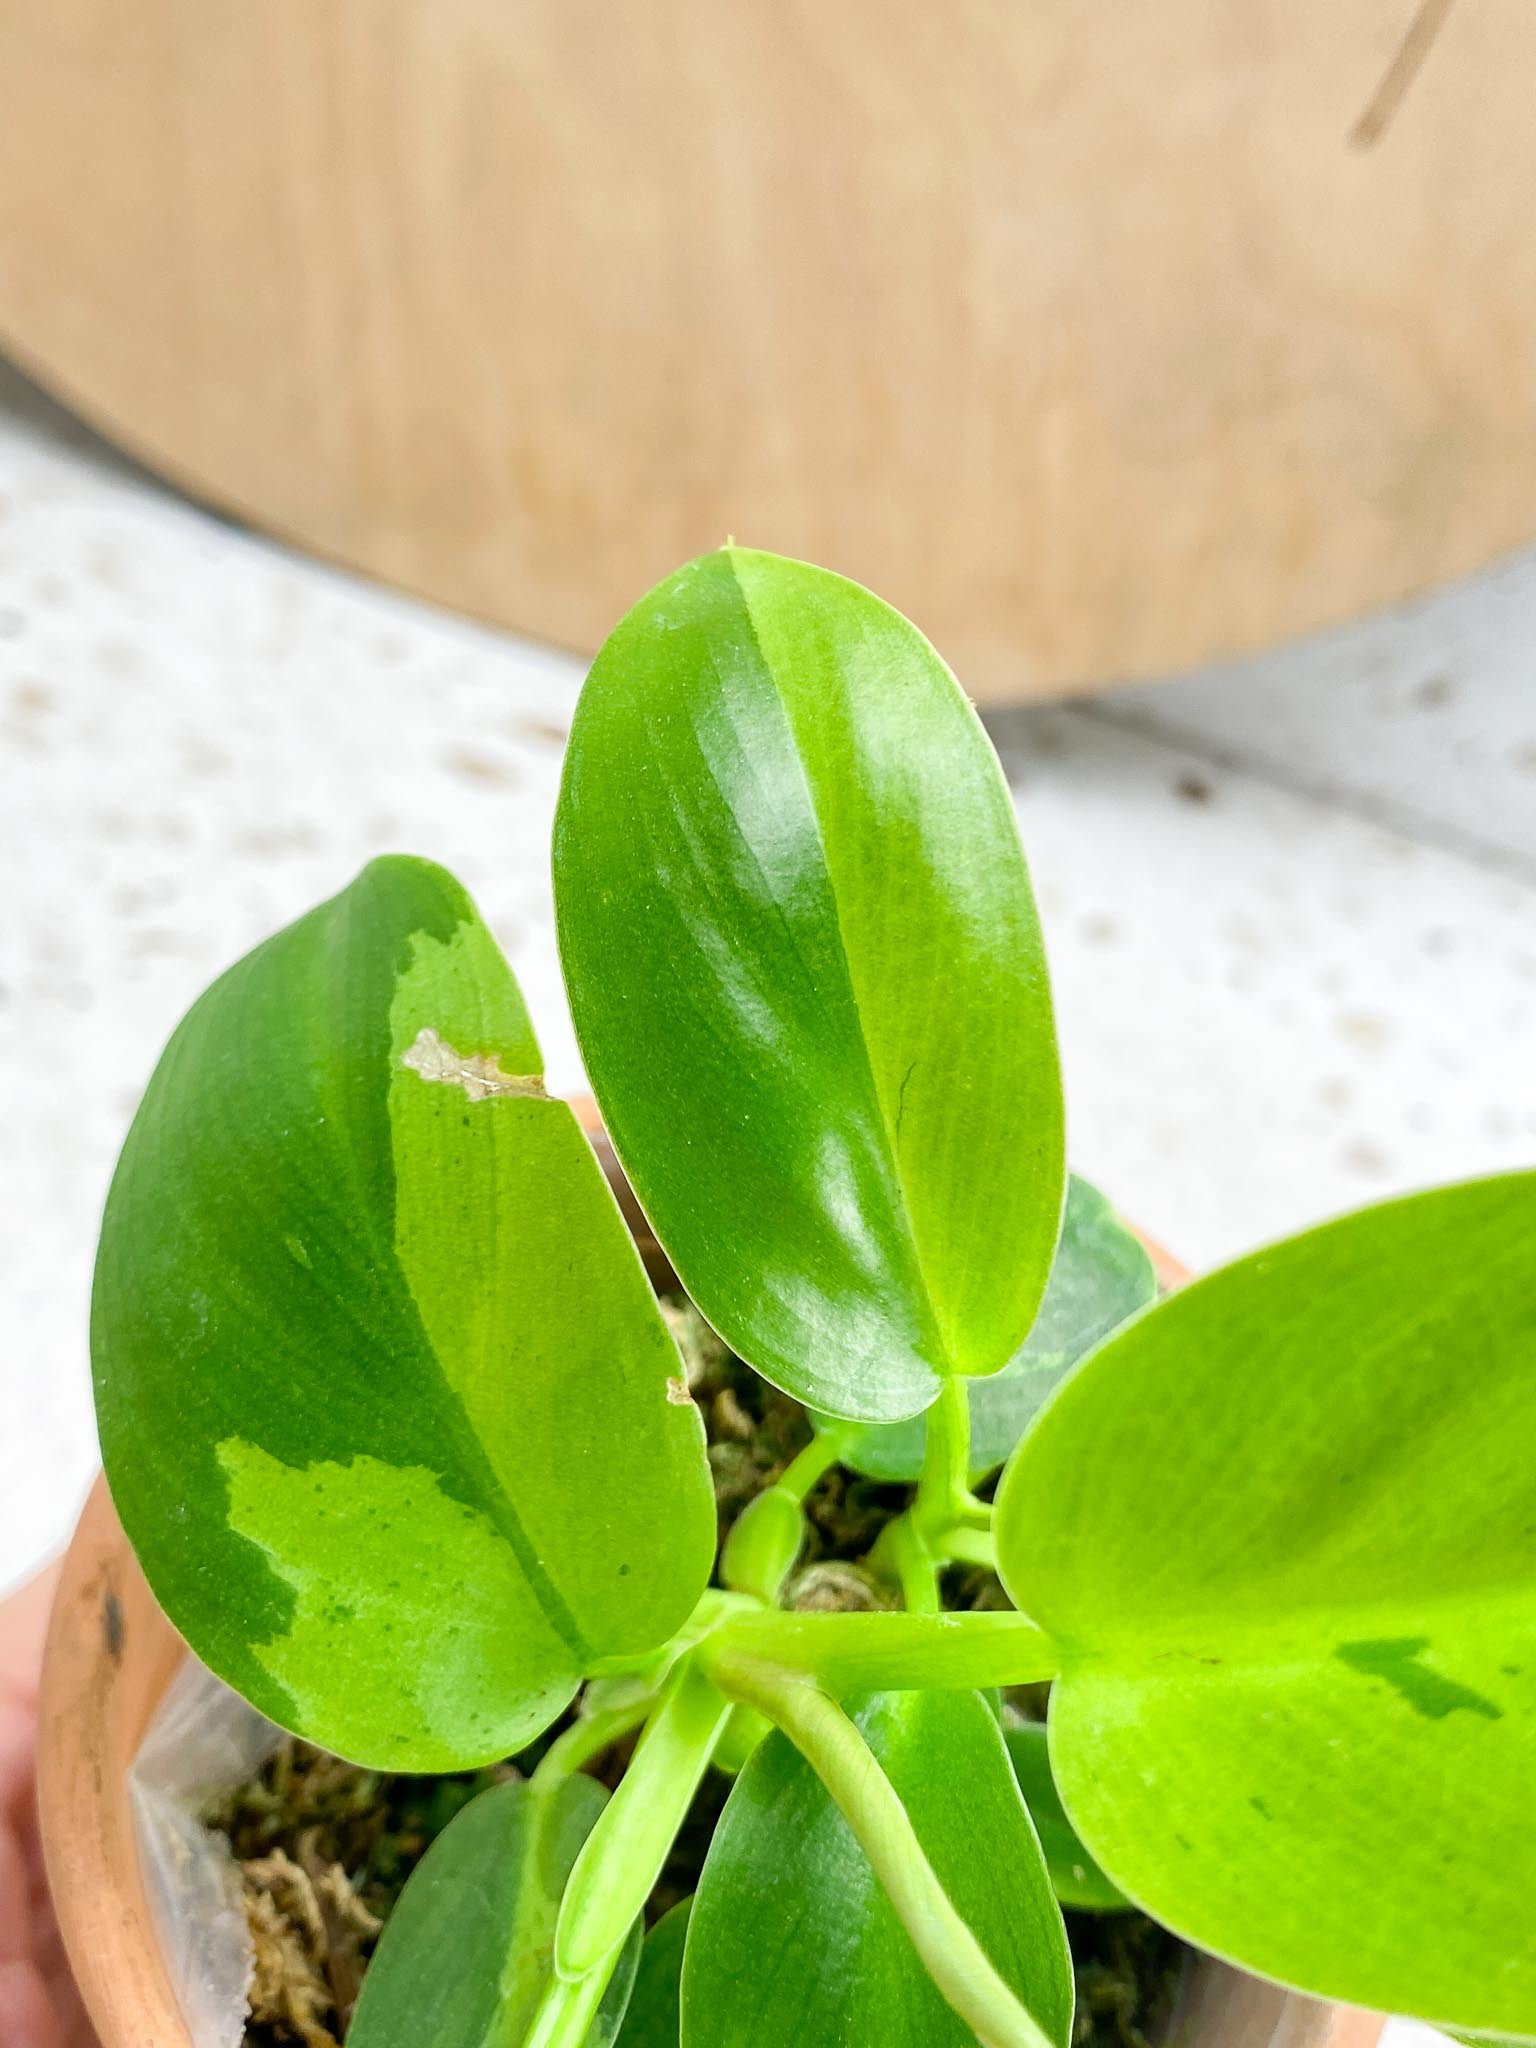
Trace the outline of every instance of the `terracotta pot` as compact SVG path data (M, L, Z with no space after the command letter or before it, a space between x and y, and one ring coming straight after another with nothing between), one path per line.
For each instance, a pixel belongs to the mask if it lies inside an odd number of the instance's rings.
M47 1641L38 1736L39 1792L47 1865L62 1934L85 2001L104 2048L191 2048L162 1956L138 1860L128 1794L128 1772L153 1715L187 1652L154 1599L117 1520L104 1480L91 1493L64 1563ZM1169 2048L1374 2048L1382 2021L1293 1996L1209 1962L1194 1973ZM598 1145L655 1282L666 1282L670 1271L601 1137ZM592 1127L593 1112L581 1103L582 1120Z

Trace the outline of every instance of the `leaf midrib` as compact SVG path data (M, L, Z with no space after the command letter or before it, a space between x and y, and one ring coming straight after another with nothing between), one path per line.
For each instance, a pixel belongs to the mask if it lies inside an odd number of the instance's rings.
M863 1010L845 936L841 902L814 789L797 742L794 721L772 664L764 651L750 599L738 573L734 549L723 550L759 664L778 701L791 741L791 751L815 829L834 914L840 959L855 1021L865 1076L883 1130L900 1220L923 1295L922 1308L936 1338L942 1363L933 1368L941 1378L954 1377L957 1370L932 1289L902 1167L897 1135L875 1075Z

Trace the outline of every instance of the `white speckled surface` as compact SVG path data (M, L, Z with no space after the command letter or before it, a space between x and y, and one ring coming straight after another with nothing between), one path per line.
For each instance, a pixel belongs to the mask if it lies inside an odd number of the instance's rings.
M94 1228L113 1156L143 1080L179 1013L218 968L388 847L429 853L455 868L475 891L524 981L558 1087L580 1080L554 959L546 841L579 665L396 600L236 531L158 490L0 372L0 1560L3 1587L64 1537L94 1463L84 1335ZM1536 558L1411 610L1244 666L1069 710L1002 713L991 724L1018 797L1053 954L1067 1062L1075 1162L1189 1262L1204 1266L1273 1233L1389 1191L1536 1157ZM1432 2038L1400 2027L1393 2048Z

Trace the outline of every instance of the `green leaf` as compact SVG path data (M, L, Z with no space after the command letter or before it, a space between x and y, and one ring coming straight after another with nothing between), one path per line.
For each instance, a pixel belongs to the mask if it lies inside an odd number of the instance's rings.
M1065 1813L1050 1766L1046 1724L1027 1722L1005 1729L1005 1742L1018 1784L1040 1841L1056 1896L1064 1906L1080 1910L1113 1911L1125 1908L1130 1903L1092 1858Z
M1026 1341L1002 1370L990 1378L972 1380L967 1388L971 1421L971 1471L978 1479L1003 1463L1051 1392L1082 1357L1130 1316L1156 1298L1157 1282L1147 1250L1092 1185L1074 1175L1070 1178L1061 1235L1039 1313ZM926 1416L853 1430L832 1418L816 1416L817 1426L839 1431L839 1461L877 1480L915 1482L921 1474L927 1435Z
M394 1908L371 1962L347 2037L348 2048L514 2048L524 2037L552 1971L553 1936L563 1885L578 1852L606 1802L603 1789L579 1774L548 1788L516 1781L498 1785L471 1801L427 1851ZM586 2048L608 2048L619 2033L642 1949L638 1922L585 2038Z
M784 1672L814 1674L833 1695L879 1688L971 1689L1030 1684L1054 1678L1060 1668L1058 1647L1023 1615L1012 1610L957 1613L871 1612L799 1612L745 1608L724 1619L710 1640L716 1657L762 1664Z
M543 1096L540 1055L516 983L465 893L440 868L398 858L373 863L350 888L258 948L213 984L173 1035L130 1131L108 1199L97 1269L91 1336L105 1465L123 1522L160 1601L202 1658L271 1717L336 1753L386 1769L440 1770L493 1760L524 1744L557 1715L595 1659L658 1645L684 1620L711 1571L715 1519L699 1414L677 1396L682 1369L604 1177L567 1106Z
M1099 1862L1137 1903L1194 1943L1322 1996L1493 2033L1536 2030L1536 1596L1536 1173L1492 1179L1387 1204L1267 1249L1172 1297L1108 1342L1070 1378L1021 1444L1000 1488L995 1525L1007 1590L1058 1645L1062 1667L1051 1707L1051 1756L1065 1809Z
M774 1733L754 1755L737 1781L710 1847L692 1912L683 1975L684 2048L842 2048L845 2043L880 2043L882 2048L973 2048L974 2037L936 1991L853 1835L810 1767L782 1734ZM1039 1847L1008 1762L999 1729L984 1701L972 1693L876 1693L853 1707L854 1718L900 1796L943 1888L1011 1988L1061 2048L1070 2038L1074 1987L1066 1936Z
M619 2040L619 2048L679 2048L681 1979L685 1943L693 1900L689 1898L670 1909L646 1936L632 1993Z
M1008 791L983 729L946 668L915 628L869 593L823 570L730 547L680 569L628 614L599 654L577 707L556 823L555 880L561 954L581 1049L618 1155L692 1299L733 1347L776 1385L831 1413L882 1422L921 1412L948 1375L993 1373L1017 1350L1039 1305L1059 1221L1063 1179L1060 1088L1043 950Z

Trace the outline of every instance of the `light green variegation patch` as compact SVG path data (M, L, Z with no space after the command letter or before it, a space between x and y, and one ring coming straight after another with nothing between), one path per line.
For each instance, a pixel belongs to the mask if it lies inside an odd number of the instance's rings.
M597 1489L580 1504L588 1541L570 1551L558 1589L541 1562L573 1519L571 1497L545 1483L560 1461L590 1471L613 1459L612 1414L592 1393L604 1387L638 1417L649 1408L649 1437L685 1442L702 1434L693 1410L680 1415L668 1392L680 1364L659 1315L634 1313L620 1337L597 1311L612 1284L617 1255L611 1195L599 1174L572 1175L572 1163L590 1156L568 1108L545 1097L536 1073L542 1062L530 1028L492 1057L481 991L499 955L483 925L460 926L449 945L419 935L391 1005L392 1067L388 1104L396 1174L394 1246L418 1315L509 1502L518 1503L518 1530L504 1527L557 1630L590 1662L599 1628L603 1655L648 1647L653 1638L642 1620L674 1578L674 1561L631 1512L624 1489ZM566 1302L587 1301L587 1312L556 1328L538 1297L555 1273ZM506 1360L519 1347L539 1363L513 1408L508 1399ZM683 1499L699 1525L697 1489ZM505 1171L514 1143L518 1172Z
M346 1700L331 1701L324 1671L339 1632L345 1632L349 1659L367 1667L399 1671L400 1714L394 1741L416 1769L455 1768L475 1733L481 1761L492 1761L532 1739L563 1707L567 1690L557 1683L529 1696L518 1681L530 1663L556 1670L573 1659L572 1646L557 1637L512 1552L483 1515L445 1496L432 1473L367 1459L289 1469L254 1446L232 1441L219 1446L219 1461L230 1481L230 1526L260 1546L296 1597L286 1633L254 1647L255 1655L292 1701L294 1718L306 1723L327 1716L338 1749L374 1747L368 1705L352 1721ZM453 1749L434 1758L437 1731L450 1724L458 1731Z
M1139 1904L1195 1943L1318 1994L1497 2035L1536 2031L1536 1549L1531 1463L1536 1428L1536 1174L1504 1176L1386 1204L1268 1248L1176 1294L1097 1351L1063 1387L1023 1441L998 1491L998 1557L1009 1594L1060 1645L1062 1670L1050 1707L1050 1759L1066 1812L1100 1865Z
M326 1747L386 1768L436 1769L493 1759L546 1725L601 1660L658 1647L685 1619L709 1576L715 1521L699 1414L668 1397L681 1366L610 1190L568 1107L543 1095L541 1056L516 984L462 888L431 864L391 858L237 964L201 998L166 1049L126 1143L104 1219L93 1312L93 1347L104 1458L120 1513L159 1598L204 1660L266 1711Z

